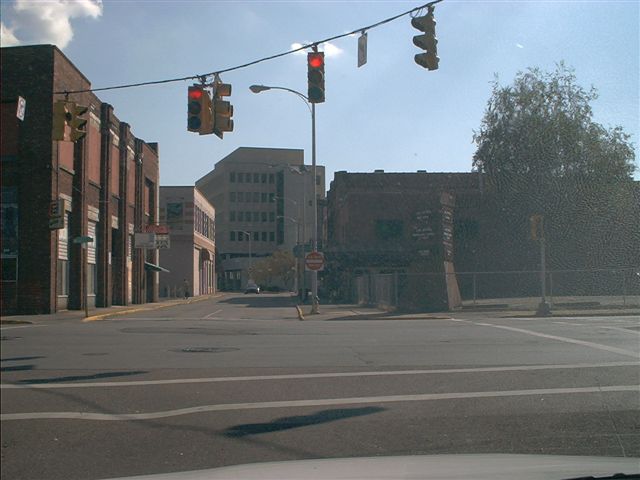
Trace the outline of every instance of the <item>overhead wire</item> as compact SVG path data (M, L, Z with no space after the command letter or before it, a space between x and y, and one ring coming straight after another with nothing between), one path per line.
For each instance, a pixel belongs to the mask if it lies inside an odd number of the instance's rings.
M204 78L222 74L241 69L288 55L311 48L316 49L318 45L359 33L363 33L370 30L386 24L405 16L442 2L444 0L433 0L425 4L367 26L358 28L346 33L340 34L300 46L300 47L235 66L207 73L174 78L119 85L107 87L84 89L69 91L70 90L54 92L54 94L62 94L66 95L80 93L104 91L137 87L142 86L156 85Z

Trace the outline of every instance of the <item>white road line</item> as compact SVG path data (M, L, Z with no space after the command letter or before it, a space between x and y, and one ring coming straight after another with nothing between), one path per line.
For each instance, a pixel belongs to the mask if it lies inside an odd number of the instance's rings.
M633 334L640 335L640 331L622 327L618 327L605 325L594 325L594 327L609 329L618 331L623 332L629 334L629 333Z
M477 325L485 326L507 330L555 340L563 342L575 344L597 349L635 358L640 358L640 353L635 352L628 350L576 339L546 334L524 329L501 325L473 322Z
M616 386L520 390L471 392L382 396L336 398L324 399L300 400L207 405L164 411L129 414L110 414L86 412L33 412L0 414L0 421L47 419L65 419L103 421L123 421L156 419L209 412L257 409L306 407L363 404L376 404L397 402L427 401L461 399L524 396L559 395L591 393L620 392L640 392L640 385L620 385Z
M267 375L259 376L217 377L130 381L106 382L17 384L0 384L0 389L49 389L74 388L122 387L160 385L227 382L277 380L328 378L380 376L437 374L473 373L548 370L621 367L628 366L640 366L640 362L628 362L611 362L594 364L586 363L546 365L533 365L494 367L416 370L343 372Z
M8 330L13 329L25 328L42 327L47 326L47 324L39 324L35 325L33 324L30 324L26 325L20 325L12 326L0 327L0 331Z
M222 309L220 309L216 311L209 314L204 317L204 318L209 319L215 315L220 312L222 312Z

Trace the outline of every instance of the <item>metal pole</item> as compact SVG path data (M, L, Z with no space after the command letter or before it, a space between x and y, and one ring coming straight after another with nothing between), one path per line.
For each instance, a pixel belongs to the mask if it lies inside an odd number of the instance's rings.
M477 285L476 274L474 271L473 276L473 302L474 306L476 304L477 294Z
M313 214L312 247L314 252L317 252L318 234L317 188L316 157L316 128L315 103L312 103L312 169L313 197L312 201L313 209ZM316 270L312 270L312 306L311 313L315 314L319 313L318 298L318 275Z
M89 317L88 308L88 294L87 275L88 259L86 243L81 244L83 255L82 253L83 265L83 272L82 277L84 302L85 318Z
M251 279L252 263L252 243L251 232L247 232L249 239L249 269L248 273L249 279Z
M546 316L550 314L550 309L548 304L546 301L546 266L545 243L545 239L543 234L540 239L541 271L540 269L541 292L541 301L538 307L536 314L539 316Z

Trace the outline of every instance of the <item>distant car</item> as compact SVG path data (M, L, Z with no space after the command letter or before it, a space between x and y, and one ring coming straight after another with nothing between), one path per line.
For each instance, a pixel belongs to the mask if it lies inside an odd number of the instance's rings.
M252 293L259 294L260 292L260 287L256 284L252 282L249 282L246 287L244 292L245 294Z

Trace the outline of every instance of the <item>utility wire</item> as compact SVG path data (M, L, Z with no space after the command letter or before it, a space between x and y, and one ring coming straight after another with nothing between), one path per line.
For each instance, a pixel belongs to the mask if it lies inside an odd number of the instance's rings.
M334 36L307 44L297 48L232 67L204 74L188 76L177 78L152 81L98 88L69 91L64 91L54 92L54 94L62 94L66 95L79 93L105 91L151 85L155 85L197 79L202 79L208 77L241 69L281 57L292 54L299 51L311 48L315 49L318 45L355 34L360 32L364 32L391 22L405 16L441 2L442 0L434 0L425 4L367 26L358 28L350 32Z

